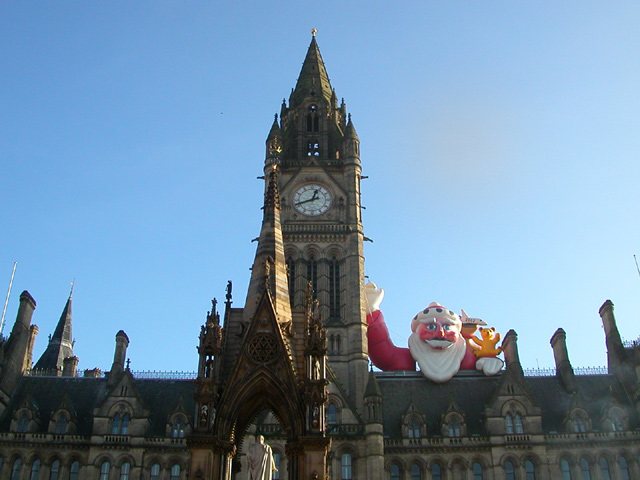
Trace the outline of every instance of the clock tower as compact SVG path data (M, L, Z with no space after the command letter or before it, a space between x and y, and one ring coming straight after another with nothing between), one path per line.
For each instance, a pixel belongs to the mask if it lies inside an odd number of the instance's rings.
M361 167L358 137L343 99L339 105L336 94L331 85L316 41L315 30L296 85L287 101L283 100L279 122L277 115L267 139L265 174L267 181L274 165L278 165L282 209L281 218L291 304L293 309L304 309L309 284L312 297L319 301L320 315L327 330L329 364L338 381L350 400L359 409L367 379L366 300L363 292L364 278L363 232L361 218L360 189Z

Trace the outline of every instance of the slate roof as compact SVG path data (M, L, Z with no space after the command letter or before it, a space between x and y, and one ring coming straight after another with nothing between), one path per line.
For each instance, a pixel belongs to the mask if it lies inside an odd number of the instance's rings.
M379 387L382 394L383 428L385 437L398 438L402 436L401 432L402 420L412 402L420 414L427 418L427 436L440 435L440 422L453 400L463 413L468 434L477 434L484 435L483 421L485 405L489 402L493 393L499 384L500 377L487 377L479 374L463 375L458 375L447 382L439 384L426 379L420 372L397 372L405 375L382 373L376 373Z
M46 432L52 415L59 407L65 397L69 399L78 421L77 435L90 435L93 421L93 411L108 395L107 378L63 377L33 377L25 376L21 380L0 422L0 431L8 431L14 412L21 407L25 399L29 398L37 407L40 417L40 432ZM176 409L181 398L190 423L195 410L194 395L195 385L192 380L146 379L133 379L142 401L142 406L150 411L151 429L148 436L164 436L168 418Z
M488 377L478 373L460 373L447 382L439 384L426 379L420 372L375 372L382 398L384 437L398 438L402 437L401 429L403 420L412 402L418 412L426 418L428 436L441 435L441 421L453 401L460 410L465 420L468 434L487 435L484 425L485 407L489 405L496 390L500 385L502 376ZM575 377L578 388L576 402L585 410L592 420L594 429L600 429L599 423L603 413L612 406L618 405L629 415L630 429L640 426L638 416L618 380L613 375L586 375ZM574 394L565 391L560 380L556 375L546 377L525 377L523 385L535 405L541 409L543 433L563 432L565 428L564 422L570 409Z

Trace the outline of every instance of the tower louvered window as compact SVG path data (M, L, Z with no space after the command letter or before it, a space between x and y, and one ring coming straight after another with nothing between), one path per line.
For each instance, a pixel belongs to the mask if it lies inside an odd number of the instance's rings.
M318 281L318 265L316 260L314 257L310 257L307 264L307 281L311 283L312 293L312 298L315 299L317 298Z
M340 291L341 287L340 282L340 264L337 258L334 255L329 262L329 319L341 319L340 310L341 298Z
M306 119L306 128L307 132L312 132L316 133L319 132L319 117L316 105L310 105L308 113Z

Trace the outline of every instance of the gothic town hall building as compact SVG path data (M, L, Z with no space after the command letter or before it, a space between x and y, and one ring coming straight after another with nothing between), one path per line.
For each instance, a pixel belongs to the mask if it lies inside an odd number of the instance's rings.
M0 340L0 480L238 480L247 478L246 450L260 434L273 449L278 479L389 480L626 480L640 478L640 348L622 344L610 300L600 307L608 359L608 370L584 375L571 368L562 328L550 339L556 363L555 376L527 376L519 362L516 331L509 331L501 342L505 367L491 377L474 370L461 370L449 380L438 384L416 371L372 371L369 366L360 183L362 169L358 136L345 106L333 90L314 35L295 87L269 130L263 167L265 188L263 219L244 307L233 306L230 284L224 304L215 303L199 333L197 376L189 379L137 379L125 362L129 340L123 329L116 333L112 369L77 372L78 359L73 355L71 295L43 356L34 362L32 355L37 330L31 319L37 304L28 292L21 293L17 318L9 336Z

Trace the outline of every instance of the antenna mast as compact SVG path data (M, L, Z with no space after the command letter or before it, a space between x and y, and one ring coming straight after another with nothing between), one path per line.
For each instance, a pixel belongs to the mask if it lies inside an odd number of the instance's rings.
M15 272L17 264L17 262L14 262L13 268L7 293L5 301L1 319L0 320L0 336L2 335L2 331L3 331L6 312L7 307L9 299Z
M633 254L636 266L639 276L640 276L640 268L638 266L638 262L635 254Z

